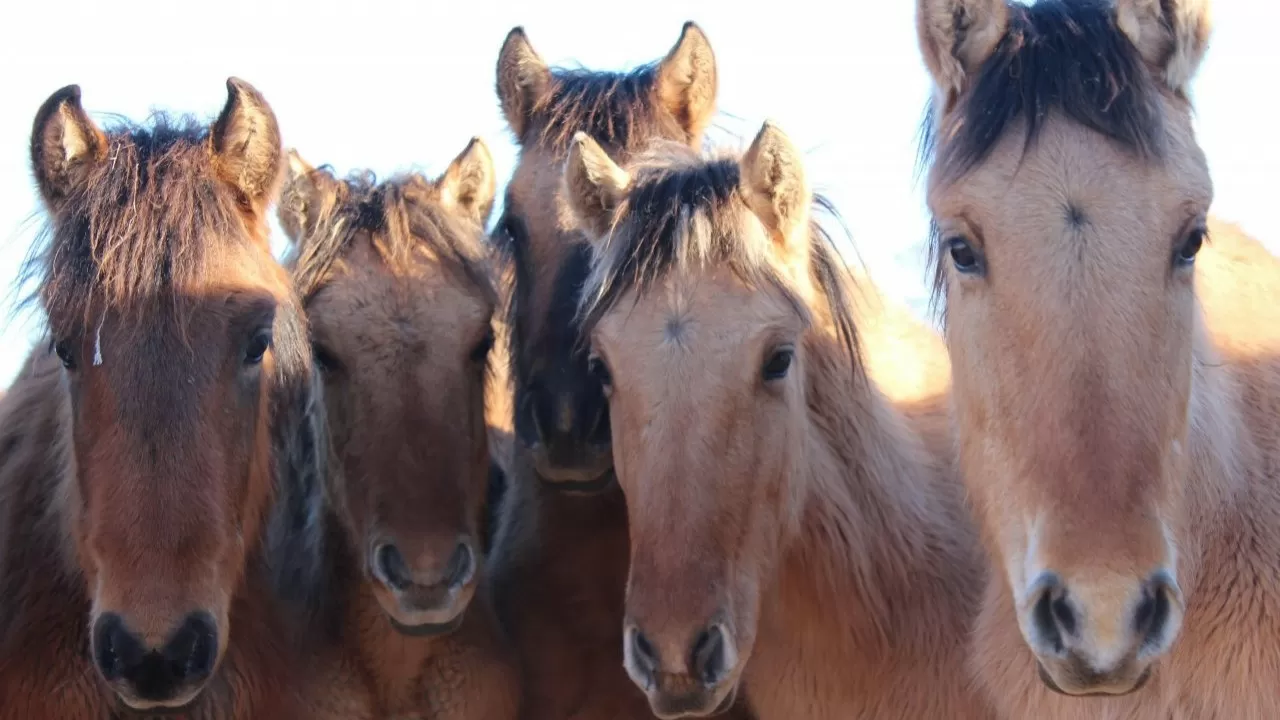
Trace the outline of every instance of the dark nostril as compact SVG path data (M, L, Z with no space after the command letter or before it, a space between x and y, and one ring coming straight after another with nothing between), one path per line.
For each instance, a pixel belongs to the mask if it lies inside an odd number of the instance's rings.
M723 680L729 669L726 635L720 625L714 625L699 634L694 643L690 664L694 674L705 686L713 687Z
M652 679L658 668L658 659L656 649L643 633L638 628L632 627L631 632L631 642L629 646L632 665L646 677Z
M173 676L178 680L188 682L201 680L211 674L216 661L218 638L216 625L212 617L206 612L189 614L183 624L166 645L162 654L172 670Z
M1075 634L1077 627L1077 618L1068 598L1067 590L1055 577L1044 581L1044 586L1033 609L1033 622L1042 642L1050 645L1055 653L1062 653L1066 647L1064 638Z
M1164 632L1171 614L1169 591L1163 583L1158 583L1144 592L1144 596L1135 613L1134 623L1136 633L1143 638L1143 647L1147 649L1156 649L1164 643Z
M448 588L457 588L463 586L472 579L476 565L473 551L469 542L463 541L458 544L447 567L444 580Z
M402 554L395 545L388 543L378 547L375 552L375 575L392 589L399 590L405 590L413 585L410 571Z
M95 622L92 639L94 661L98 669L108 682L119 680L129 669L141 662L145 651L140 642L125 629L122 619L116 613L105 613Z

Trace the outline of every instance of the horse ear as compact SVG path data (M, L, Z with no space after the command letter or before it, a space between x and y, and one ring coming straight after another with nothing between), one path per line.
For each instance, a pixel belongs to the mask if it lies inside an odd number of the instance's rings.
M586 133L577 132L571 143L564 171L565 194L570 208L579 224L586 232L593 243L597 243L610 233L613 223L614 212L630 186L631 176L615 163L601 146Z
M314 174L314 168L294 149L290 148L287 152L287 172L277 209L277 217L290 243L296 246L302 242L306 230L314 227L319 206L317 180Z
M784 248L788 247L807 226L812 195L805 176L801 155L787 136L773 121L766 120L741 162L741 183L749 206L770 232L775 242Z
M34 174L43 199L50 210L56 212L69 195L84 181L91 166L105 159L108 145L107 137L91 120L83 109L80 100L81 92L78 85L69 85L55 92L42 105L35 116L31 141L31 159Z
M658 66L656 91L660 102L676 118L692 140L700 138L714 114L718 84L716 60L708 39L700 27L691 21L684 24L679 40Z
M509 126L518 140L522 140L531 120L533 112L549 91L551 84L551 70L531 45L522 27L517 26L510 31L501 49L497 66L497 91L502 109Z
M260 213L273 198L278 189L285 163L280 132L275 115L261 94L247 82L231 76L227 81L228 98L220 115L214 124L210 135L216 168L222 180L238 190Z
M493 206L496 193L496 181L492 157L486 143L480 137L473 137L467 146L452 162L446 170L438 183L442 198L446 205L460 210L483 227L487 225Z
M1185 94L1187 87L1198 69L1207 50L1212 26L1209 0L1116 0L1114 9L1116 25L1125 34L1148 64L1157 71L1160 78L1174 92Z
M978 71L991 55L1007 30L1010 11L1005 0L917 0L917 33L922 56L942 99L939 109L944 112L950 109L956 99L966 86L969 76Z

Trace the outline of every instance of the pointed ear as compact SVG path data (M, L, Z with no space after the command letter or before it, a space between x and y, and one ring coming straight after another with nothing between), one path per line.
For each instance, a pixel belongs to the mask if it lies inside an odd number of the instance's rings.
M216 169L221 179L237 190L258 213L262 213L278 191L285 164L280 132L275 115L261 94L247 82L231 76L227 81L228 98L222 111L212 128L210 136Z
M593 243L605 238L611 231L615 210L625 195L631 181L630 175L613 161L608 154L595 140L585 133L577 132L571 143L564 171L564 187L566 199L577 221Z
M314 168L300 156L296 149L290 148L287 152L287 167L286 176L277 208L277 217L291 245L298 246L304 238L304 233L315 226L319 206L316 179L313 174Z
M787 136L771 121L766 121L741 161L741 180L743 192L751 209L770 232L775 242L785 248L802 238L808 223L812 194L807 182L800 154Z
M924 62L932 77L941 99L938 109L944 112L949 111L957 98L967 86L969 77L978 71L992 54L1008 28L1010 11L1005 0L917 0L917 25L918 39Z
M30 145L32 168L42 197L50 211L57 212L65 200L86 178L92 166L105 159L108 145L107 137L91 120L81 106L79 85L69 85L55 92L42 104L35 117Z
M1198 69L1208 47L1212 24L1209 0L1116 0L1114 10L1117 27L1126 35L1158 77L1174 92L1185 95L1187 88Z
M480 137L473 137L467 146L452 162L438 182L442 200L447 206L456 208L484 227L487 223L492 210L496 193L496 181L491 154L485 142Z
M678 41L658 66L656 91L660 102L680 123L696 145L715 112L718 83L715 57L707 37L695 23L686 21Z
M521 27L515 27L510 31L501 49L497 66L497 91L502 109L509 126L518 140L522 140L532 118L532 113L549 91L552 77L550 69L533 48Z

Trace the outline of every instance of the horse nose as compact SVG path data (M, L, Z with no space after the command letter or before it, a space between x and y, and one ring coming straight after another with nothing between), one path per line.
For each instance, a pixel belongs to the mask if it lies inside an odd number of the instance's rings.
M93 656L97 669L108 682L126 687L131 700L161 703L177 698L205 680L212 674L218 654L218 630L212 616L205 611L187 614L180 626L170 634L164 646L149 649L140 637L129 630L121 617L114 613L104 613L95 622L92 634Z
M636 684L647 691L654 688L659 673L671 675L679 674L689 676L697 681L706 689L716 688L728 678L736 662L736 655L731 637L722 624L716 623L706 627L697 633L680 657L664 658L652 640L637 625L631 625L625 636L624 656L626 668Z
M397 591L405 591L415 587L436 588L453 591L460 589L473 579L476 569L475 553L469 540L461 538L458 542L438 578L424 580L417 578L397 546L389 542L381 545L375 550L374 573L377 578L391 589Z

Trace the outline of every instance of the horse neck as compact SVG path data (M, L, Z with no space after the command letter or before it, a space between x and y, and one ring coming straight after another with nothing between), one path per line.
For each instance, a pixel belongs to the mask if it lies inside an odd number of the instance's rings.
M1210 219L1210 243L1197 261L1197 297L1200 313L1196 328L1188 439L1192 467L1185 486L1180 576L1187 594L1198 584L1218 585L1234 581L1219 575L1241 566L1239 562L1220 563L1215 560L1231 554L1228 548L1241 542L1227 533L1255 535L1243 540L1270 548L1280 542L1275 521L1280 512L1280 488L1271 469L1280 461L1280 260L1237 228Z
M970 621L963 609L976 607L982 563L976 536L963 505L959 485L951 470L954 464L945 396L902 409L890 402L859 364L855 364L830 331L814 332L806 343L809 414L808 445L803 467L805 495L796 531L785 550L771 615L761 625L777 629L776 639L794 655L819 656L803 646L825 647L824 668L879 667L891 655L913 657L917 667L934 666L948 655L957 662ZM796 628L795 618L810 618L810 628ZM822 630L833 625L849 629L836 635Z

